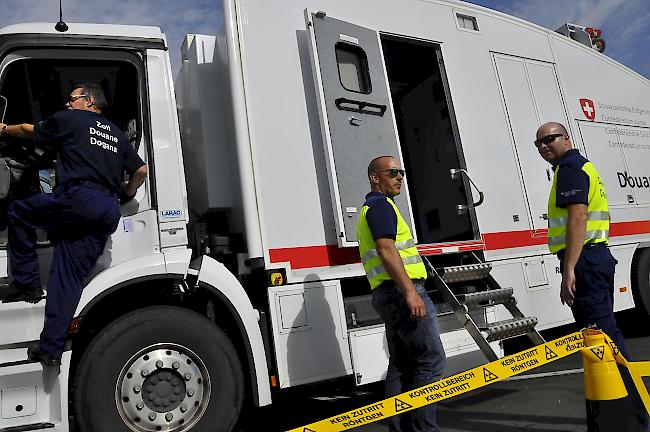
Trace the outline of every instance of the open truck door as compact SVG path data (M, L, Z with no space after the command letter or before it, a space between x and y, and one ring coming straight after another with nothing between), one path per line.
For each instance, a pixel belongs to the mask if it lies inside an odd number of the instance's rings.
M323 138L339 246L356 246L355 230L358 208L369 188L365 168L372 158L383 155L392 155L398 158L407 172L407 181L395 200L417 241L423 244L449 245L480 239L474 208L482 202L478 188L473 196L470 187L471 179L466 167L440 47L437 43L389 35L329 17L323 12L306 12L307 26L310 32L312 61Z
M366 168L371 159L378 156L389 155L395 156L404 167L379 36L377 31L328 17L325 12L312 12L306 9L305 16L311 39L310 50L326 158L339 246L356 246L356 225L358 212L369 189ZM412 214L407 186L403 188L403 193L395 198L395 202L406 222L412 227Z

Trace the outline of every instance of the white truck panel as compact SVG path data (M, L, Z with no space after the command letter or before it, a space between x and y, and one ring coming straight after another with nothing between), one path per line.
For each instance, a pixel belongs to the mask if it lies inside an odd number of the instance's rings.
M348 375L352 372L351 360L340 283L336 281L313 281L302 284L279 287L270 287L269 292L269 305L280 384L282 388Z

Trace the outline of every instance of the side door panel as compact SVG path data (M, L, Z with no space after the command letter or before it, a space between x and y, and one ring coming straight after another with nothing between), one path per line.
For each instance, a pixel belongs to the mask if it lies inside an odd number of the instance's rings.
M541 158L533 143L537 128L545 122L554 121L569 126L553 64L501 54L493 54L511 133L514 151L519 163L529 211L529 219L533 230L543 230L547 228L547 203L553 175L551 166Z
M369 29L326 16L323 12L314 13L306 11L307 24L311 37L311 53L317 94L319 98L319 110L335 219L340 246L356 246L356 224L358 212L369 189L366 167L373 158L384 155L392 155L402 161L381 46L377 31ZM403 186L402 193L394 199L407 223L412 227L412 217L407 188Z

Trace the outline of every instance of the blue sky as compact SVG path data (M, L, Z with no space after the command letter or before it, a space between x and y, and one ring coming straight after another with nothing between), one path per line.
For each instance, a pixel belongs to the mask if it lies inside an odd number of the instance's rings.
M606 54L650 79L650 33L646 28L650 22L650 0L472 0L472 2L516 16L554 30L566 22L602 28L607 45ZM116 0L111 2L104 0L63 0L64 20L71 22L92 22L149 25L158 25L167 34L175 76L180 63L180 47L185 33L214 34L223 22L220 0ZM56 22L58 18L58 0L0 0L2 11L0 15L0 26L21 22L39 21L44 22ZM292 0L264 0L279 2ZM399 1L395 0L375 0L380 1Z

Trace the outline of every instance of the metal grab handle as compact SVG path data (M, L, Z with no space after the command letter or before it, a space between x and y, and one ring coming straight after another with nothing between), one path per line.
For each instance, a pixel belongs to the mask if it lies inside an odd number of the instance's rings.
M457 205L457 211L459 215L461 215L467 212L469 208L478 207L483 203L484 199L484 195L482 191L478 187L471 178L468 173L465 169L450 169L450 175L453 180L460 178L461 174L464 174L467 178L472 186L475 188L479 195L479 201L474 202L470 205Z
M374 115L379 116L383 116L388 106L373 103L343 98L337 98L335 101L335 105L339 110L355 112L363 114Z

